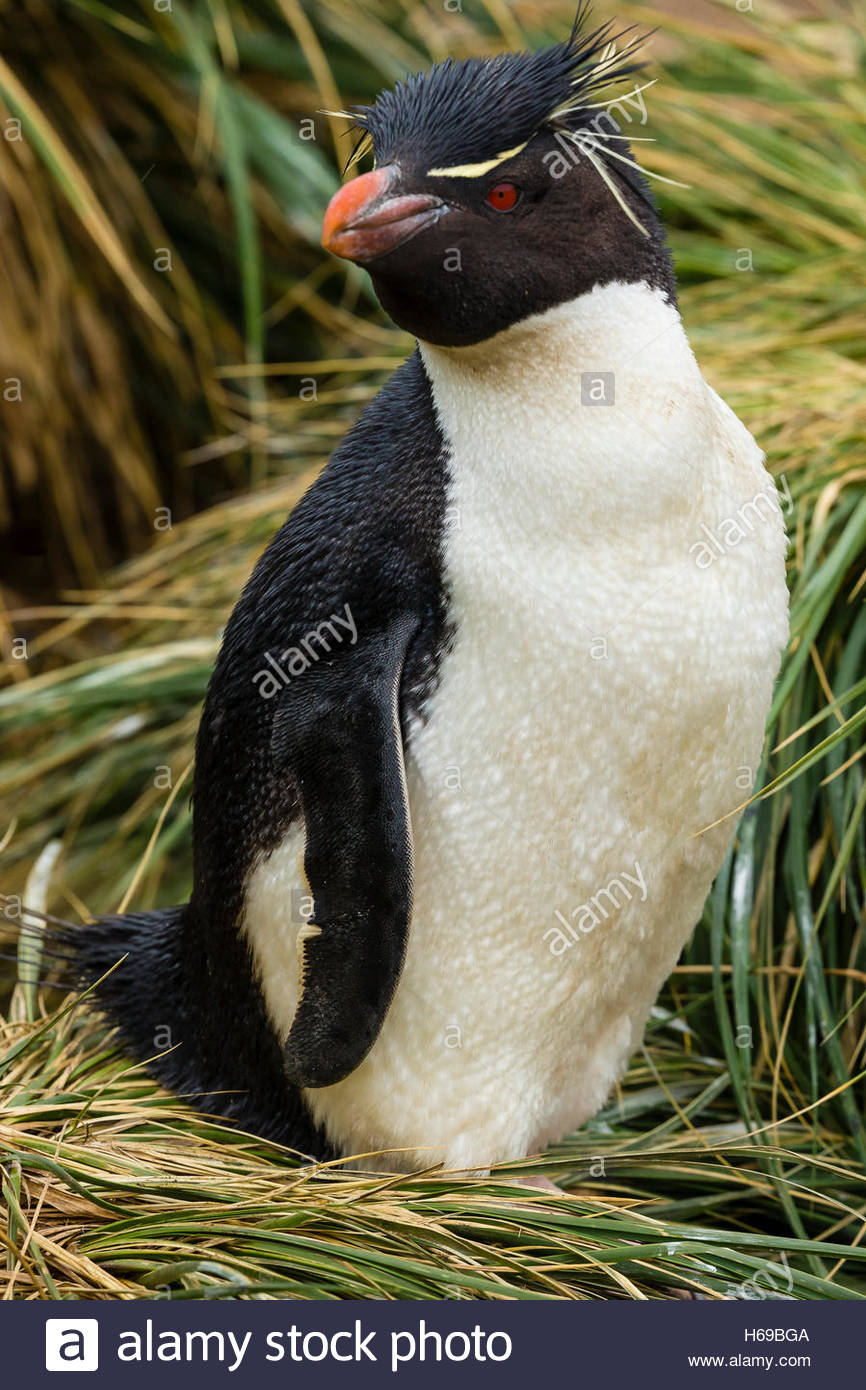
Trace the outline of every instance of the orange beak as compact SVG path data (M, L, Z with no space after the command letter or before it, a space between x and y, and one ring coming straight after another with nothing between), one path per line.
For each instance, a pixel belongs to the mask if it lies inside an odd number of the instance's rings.
M322 233L322 246L331 253L356 262L365 263L399 246L424 227L437 220L444 205L439 198L424 194L387 196L400 171L392 165L359 176L337 191L326 210Z

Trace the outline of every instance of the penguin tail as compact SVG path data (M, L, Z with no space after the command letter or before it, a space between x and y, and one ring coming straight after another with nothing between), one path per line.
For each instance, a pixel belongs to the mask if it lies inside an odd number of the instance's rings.
M121 1048L156 1080L191 1105L214 1118L315 1159L333 1158L334 1152L310 1117L297 1091L290 1086L284 1070L281 1047L267 1020L260 994L245 966L241 950L222 973L222 989L196 948L192 904L105 917L80 926L19 906L14 917L0 895L0 920L17 920L17 950L0 949L0 958L18 967L13 973L25 991L42 984L87 994L118 1034Z
M187 1065L173 1054L183 1051L179 1041L187 1034L181 966L181 942L187 905L121 915L106 916L81 926L19 906L17 950L4 952L4 960L17 966L17 982L27 991L43 985L90 995L101 1013L117 1029L124 1051L146 1065L150 1074L175 1091L192 1079Z
M117 1030L125 1052L146 1066L149 1073L172 1091L192 1090L201 1079L190 1054L181 965L182 932L188 904L164 909L103 917L82 927L74 927L65 934L76 976L72 987L91 992L100 1011Z

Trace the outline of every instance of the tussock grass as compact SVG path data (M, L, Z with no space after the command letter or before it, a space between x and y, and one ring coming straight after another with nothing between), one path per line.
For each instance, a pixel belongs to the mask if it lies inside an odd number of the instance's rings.
M82 1002L19 983L10 994L0 1037L0 1148L5 1209L6 1297L662 1297L689 1285L713 1297L771 1292L797 1298L860 1298L866 1288L864 1094L866 833L864 829L866 458L863 435L864 157L862 39L837 20L793 22L789 16L698 24L639 7L621 14L661 26L662 79L647 93L646 164L693 187L660 192L681 276L683 317L706 374L763 443L789 505L792 638L768 728L765 763L727 864L620 1091L589 1126L538 1161L481 1179L432 1172L410 1178L365 1177L340 1165L308 1172L292 1156L204 1122L119 1057ZM226 6L143 36L135 9L114 16L83 2L59 9L73 57L88 40L88 86L73 61L51 91L20 31L6 61L87 180L100 215L74 210L52 142L32 163L30 240L50 226L77 259L43 271L60 298L79 286L79 328L51 323L51 359L90 316L102 348L91 388L117 488L125 466L138 518L166 498L163 455L151 445L154 411L166 413L169 444L200 451L174 473L214 467L199 496L256 482L170 530L105 580L84 497L93 486L85 456L96 424L74 391L12 429L19 491L34 469L54 492L43 534L62 541L79 585L52 602L14 601L5 622L28 639L28 662L9 661L0 707L5 738L3 892L34 897L33 867L50 841L62 844L44 899L50 912L82 919L132 896L137 907L184 900L189 886L187 769L198 711L223 622L258 551L408 341L377 313L359 280L318 255L313 224L337 175L326 139L306 150L291 130L297 116L364 96L432 56L500 48L517 24L534 44L564 31L560 5L488 6L485 24L391 4L320 3L306 20L295 4ZM172 159L120 215L117 200L139 165L78 117L89 110L137 132L136 162L171 130ZM142 230L155 217L186 274L161 282L139 251ZM512 1180L529 1166L558 1178L567 1198L517 1189ZM23 200L22 151L0 145L0 179ZM315 376L319 398L302 401L296 383ZM33 295L43 281L28 250ZM0 948L15 954L13 923Z

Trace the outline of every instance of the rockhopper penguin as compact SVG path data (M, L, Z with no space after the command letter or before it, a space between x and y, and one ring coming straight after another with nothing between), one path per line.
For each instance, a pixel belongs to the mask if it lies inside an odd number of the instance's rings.
M745 768L755 770L787 625L784 528L774 486L752 437L702 378L678 317L673 269L653 200L603 92L636 71L632 42L617 50L609 28L587 34L583 11L569 40L538 52L439 64L352 113L376 165L341 188L324 215L324 246L366 267L384 309L419 342L351 430L259 560L226 628L198 732L194 794L194 889L188 905L94 922L74 933L81 975L89 983L126 955L95 993L129 1049L162 1081L204 1109L313 1156L370 1155L364 1165L407 1170L436 1163L475 1170L536 1152L593 1116L641 1042L648 1011L697 920L731 838ZM705 537L749 511L738 543L710 548Z

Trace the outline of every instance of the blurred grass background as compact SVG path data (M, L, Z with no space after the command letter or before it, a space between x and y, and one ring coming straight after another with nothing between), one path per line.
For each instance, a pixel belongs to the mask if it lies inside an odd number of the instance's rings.
M622 1087L596 1119L539 1165L571 1190L568 1198L515 1192L506 1169L487 1181L442 1177L367 1179L340 1171L299 1171L290 1156L204 1123L119 1058L83 1003L20 982L10 991L0 1027L0 1162L5 1210L3 1297L658 1297L689 1285L711 1296L861 1297L866 1289L863 1081L866 1029L864 697L866 502L863 233L866 220L862 6L617 5L596 14L654 26L643 163L692 186L662 189L689 335L706 375L765 447L789 509L792 639L769 724L765 768L727 864ZM0 471L2 892L67 917L184 900L190 877L188 771L199 707L224 621L259 551L359 411L411 345L377 308L362 274L320 252L319 222L353 142L322 110L359 101L428 61L562 38L572 14L562 0L427 0L170 0L0 0ZM0 913L0 953L14 985L16 925Z

